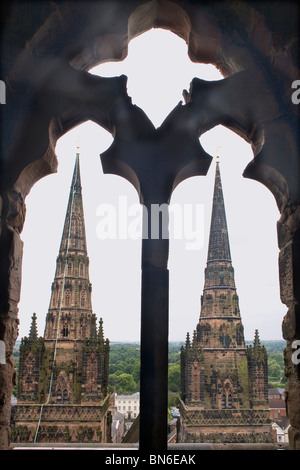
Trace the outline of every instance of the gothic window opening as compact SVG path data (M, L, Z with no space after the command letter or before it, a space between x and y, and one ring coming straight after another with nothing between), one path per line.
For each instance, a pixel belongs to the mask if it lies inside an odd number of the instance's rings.
M51 305L56 306L57 306L57 291L56 288L53 292L53 295L52 300L53 304Z
M71 275L72 271L72 264L69 260L68 265L68 270L67 274L70 275Z
M58 389L56 395L56 402L58 403L62 403L62 394L60 389Z
M70 393L70 389L67 376L65 371L61 370L58 376L55 390L56 402L60 404L69 402Z
M81 293L81 298L80 303L81 307L84 307L85 305L85 293L83 293L85 292Z
M227 379L224 384L223 389L222 399L221 404L222 409L232 409L233 407L233 400L232 395L233 389L231 384L229 380Z
M62 332L62 336L65 338L68 337L68 332L69 334L68 330L68 326L66 324L63 328Z
M240 325L238 325L236 329L236 341L238 346L241 346L243 342L243 327Z
M225 409L226 407L226 397L224 393L222 396L222 409Z
M66 291L65 294L65 306L68 307L70 306L70 299L71 295L70 291Z

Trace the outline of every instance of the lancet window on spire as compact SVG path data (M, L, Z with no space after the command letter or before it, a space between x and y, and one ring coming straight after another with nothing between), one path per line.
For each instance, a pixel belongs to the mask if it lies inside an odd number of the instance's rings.
M69 290L68 289L65 293L65 306L68 307L70 306L70 300L71 294Z
M85 306L85 292L83 292L81 293L80 306L83 307Z
M67 336L68 338L68 332L69 334L68 330L68 326L67 324L63 326L62 335L62 336L66 338Z
M68 270L67 274L70 275L71 275L72 271L72 265L71 261L68 261Z

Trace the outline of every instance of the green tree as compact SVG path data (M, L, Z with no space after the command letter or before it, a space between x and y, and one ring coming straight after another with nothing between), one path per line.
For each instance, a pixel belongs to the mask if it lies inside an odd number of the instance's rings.
M180 362L178 361L179 362L169 364L168 377L168 387L170 391L174 392L178 392L180 389Z
M131 394L137 391L137 385L134 380L131 374L124 373L118 374L114 374L110 375L109 380L110 385L114 388L116 388L117 393L120 394Z
M134 379L135 382L138 383L140 382L140 360L136 360L133 366L132 371L132 375Z
M275 359L271 358L268 362L268 367L269 377L273 379L279 380L281 377L282 373L282 369L278 363Z
M180 396L179 392L173 392L169 390L168 393L168 406L171 407L177 407L180 401Z
M109 366L109 373L111 374L120 373L124 373L125 371L125 366L123 362L122 361L118 361L118 362Z

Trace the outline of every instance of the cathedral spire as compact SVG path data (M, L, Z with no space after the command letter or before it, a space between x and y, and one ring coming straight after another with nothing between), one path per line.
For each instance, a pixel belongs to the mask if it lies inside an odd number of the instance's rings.
M109 340L104 341L103 320L100 320L100 340L98 335L96 314L92 310L91 292L92 288L89 278L89 262L85 234L82 194L80 177L79 155L77 151L60 248L57 258L55 274L51 289L51 296L45 324L44 337L37 338L37 315L33 314L29 337L22 338L20 349L20 359L18 389L18 401L26 405L30 403L41 404L40 409L32 420L30 431L27 436L34 436L34 442L39 441L40 437L46 435L52 443L64 435L74 435L76 439L86 441L87 433L82 431L88 415L88 436L91 442L102 441L106 431L106 426L109 421L108 379L109 369ZM89 405L90 411L82 415L82 405ZM45 414L44 405L52 404ZM59 426L56 430L52 430L54 421ZM20 420L27 419L23 410ZM64 427L60 429L60 420Z
M185 345L181 350L181 397L185 404L182 419L182 442L211 442L213 436L214 442L235 442L238 432L242 436L243 442L253 442L263 438L266 442L273 437L269 435L269 411L267 407L268 388L267 357L264 347L260 345L258 331L255 332L254 346L245 347L244 332L234 278L234 270L231 260L229 241L219 164L217 160L207 263L205 270L205 279L201 305L200 318L192 339L188 334ZM262 427L253 429L253 423L262 423ZM222 432L219 427L222 421ZM233 434L232 424L235 428Z
M87 249L84 218L81 183L80 170L79 153L76 153L76 157L73 174L68 203L60 248L60 254L64 256L67 252L74 252L79 253L80 251L83 255L87 255Z
M57 259L55 276L52 288L49 310L46 318L45 339L50 340L54 340L57 336L65 341L82 340L83 338L94 337L96 330L92 313L92 307L91 296L92 288L89 278L89 259L87 255L87 250L80 171L79 154L77 151L76 155L67 208L59 252Z
M198 338L204 347L228 349L227 348L245 347L243 329L240 313L234 278L234 269L231 262L231 258L227 225L225 208L219 164L217 160L216 167L213 201L211 220L207 264L205 271L205 282L202 300L199 324L197 325L198 333Z
M207 261L227 261L231 262L231 258L228 234L226 217L220 172L219 163L217 160L216 167L215 180L212 211L209 244Z

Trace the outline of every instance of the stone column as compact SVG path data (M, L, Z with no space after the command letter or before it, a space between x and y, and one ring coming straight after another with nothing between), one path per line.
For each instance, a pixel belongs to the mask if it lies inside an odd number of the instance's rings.
M278 223L278 238L280 251L279 258L280 288L282 302L286 304L288 309L283 321L282 328L284 338L287 342L284 354L285 360L285 373L288 378L288 382L286 388L286 407L291 426L289 430L289 442L291 450L300 450L300 352L297 354L297 345L300 338L300 309L299 305L300 299L300 206L294 202L285 205L281 218Z
M141 327L141 361L140 384L140 426L139 451L146 452L150 449L154 452L167 452L167 420L166 416L168 404L168 334L169 312L169 273L167 268L169 244L167 203L161 206L167 208L162 215L153 220L151 211L153 206L149 203L144 204L144 220L148 217L147 225L148 233L143 232L142 255Z
M0 361L0 449L4 450L8 449L10 442L10 427L11 405L11 398L16 380L16 374L13 356L13 348L18 335L18 303L20 299L21 279L21 271L23 247L23 243L20 238L20 232L23 226L25 211L25 205L23 199L20 194L13 190L8 190L2 196L0 205L1 213L0 238L0 283L1 287L0 298L0 340L5 352Z

